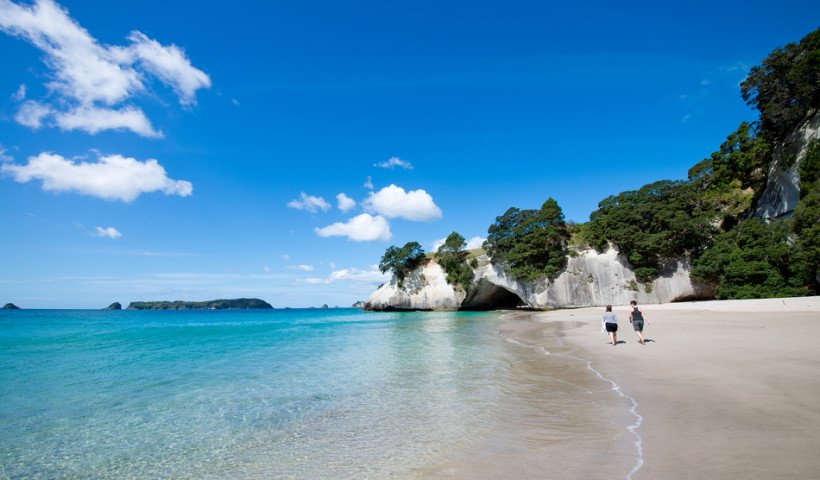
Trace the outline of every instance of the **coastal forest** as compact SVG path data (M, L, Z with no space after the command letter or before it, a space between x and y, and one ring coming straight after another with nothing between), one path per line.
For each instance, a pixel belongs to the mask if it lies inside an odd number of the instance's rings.
M820 108L820 28L798 41L772 51L759 65L752 68L740 87L741 98L760 113L757 122L742 122L711 155L690 167L687 180L661 180L602 199L586 223L567 222L556 200L548 197L539 209L509 208L490 225L483 249L494 263L519 280L532 281L555 278L566 266L568 258L589 247L602 252L613 246L628 260L639 282L650 283L659 276L664 266L686 257L692 262L691 276L711 286L717 299L759 298L818 295L818 265L820 261L820 142L816 138L803 148L799 165L799 198L794 209L774 218L761 213L760 205L773 162L779 161L781 167L794 168L799 153L789 143L796 130L818 115ZM465 252L464 237L453 231L439 249L428 257L418 242L388 248L379 264L382 272L391 271L401 287L405 278L428 258L435 258L446 272L448 283L466 290L472 279L476 252Z

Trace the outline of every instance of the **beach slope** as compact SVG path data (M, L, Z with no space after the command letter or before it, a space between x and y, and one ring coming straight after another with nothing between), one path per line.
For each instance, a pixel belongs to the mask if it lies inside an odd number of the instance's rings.
M644 418L640 427L644 465L633 475L634 479L725 479L820 478L820 307L820 297L703 302L640 306L650 324L644 329L648 344L640 345L628 321L628 307L615 306L620 328L618 339L625 341L613 347L600 331L602 307L555 311L536 315L538 321L566 324L561 330L567 342L577 349L574 355L591 360L593 368L617 384L638 403L637 411Z

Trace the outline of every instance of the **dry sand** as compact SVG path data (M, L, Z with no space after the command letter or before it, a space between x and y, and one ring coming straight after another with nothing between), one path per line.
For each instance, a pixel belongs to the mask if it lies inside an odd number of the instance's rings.
M564 324L560 331L567 343L577 348L574 355L591 360L594 368L617 384L638 403L637 412L644 418L640 427L644 465L634 474L633 479L820 479L820 297L806 298L703 302L640 306L649 322L644 333L652 342L640 346L628 320L628 307L618 305L614 309L619 321L619 340L626 341L614 347L609 345L607 335L600 333L602 307L554 311L534 316L541 322Z

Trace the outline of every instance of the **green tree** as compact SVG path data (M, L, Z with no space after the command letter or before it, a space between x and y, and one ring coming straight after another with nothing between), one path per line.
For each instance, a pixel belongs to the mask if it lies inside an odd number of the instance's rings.
M785 297L807 295L811 290L805 285L805 265L799 261L797 249L789 243L789 223L781 221L767 224L755 218L743 221L735 228L716 237L713 245L695 260L692 275L715 286L717 298L724 299Z
M454 231L446 238L444 243L440 246L435 255L439 264L440 264L447 275L447 282L452 285L459 286L466 291L469 287L472 281L474 274L472 268L468 265L467 260L466 242L463 236Z
M403 247L390 246L385 252L379 265L379 269L383 273L391 271L397 282L398 288L403 288L406 277L423 263L426 258L425 253L421 246L418 242L407 242Z
M814 293L818 293L818 267L820 267L820 141L814 140L808 146L806 155L800 165L800 198L794 213L792 229L797 237L795 244L797 252L795 261L802 266L803 282Z
M711 223L712 215L704 210L700 193L688 182L664 180L643 186L640 190L623 192L615 196L611 196L599 203L599 209L591 214L586 233L593 247L604 252L610 243L614 244L628 259L641 283L651 281L659 275L661 266L667 261L676 259L686 254L696 254L707 245L715 230Z
M759 110L761 124L764 135L771 139L781 139L811 111L820 108L820 28L808 34L798 43L791 43L770 53L759 66L752 67L747 77L741 84L741 93L744 100Z
M489 227L487 240L485 244L488 255L501 264L513 276L530 281L545 277L553 278L565 267L567 254L566 247L569 237L562 210L554 199L548 198L539 210L521 210L517 208L510 208Z

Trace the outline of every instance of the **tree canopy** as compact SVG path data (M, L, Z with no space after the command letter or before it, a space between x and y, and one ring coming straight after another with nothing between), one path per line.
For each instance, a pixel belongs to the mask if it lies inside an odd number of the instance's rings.
M791 43L770 53L759 66L752 67L747 77L741 84L741 95L746 102L759 110L762 130L770 139L781 139L811 111L820 108L820 28L808 34L797 43Z
M459 286L466 291L469 287L474 275L472 269L467 263L467 258L468 252L464 249L466 246L466 242L463 236L458 233L453 231L439 248L436 253L437 260L447 274L447 282L452 285Z
M418 242L407 242L403 247L390 246L385 252L378 267L382 273L391 271L400 289L404 286L404 281L409 274L423 263L425 259L425 253L421 246Z
M489 227L487 240L485 244L488 253L495 261L499 261L509 273L518 278L526 280L534 280L545 277L554 278L566 265L566 246L569 235L562 210L554 199L548 198L539 210L521 210L517 208L510 208Z

